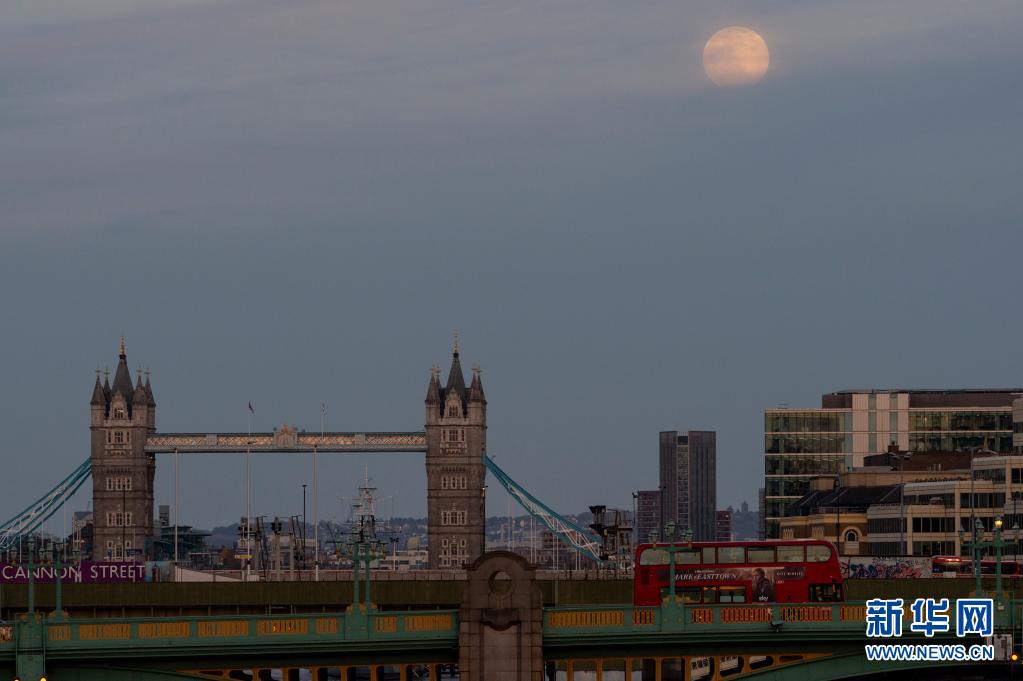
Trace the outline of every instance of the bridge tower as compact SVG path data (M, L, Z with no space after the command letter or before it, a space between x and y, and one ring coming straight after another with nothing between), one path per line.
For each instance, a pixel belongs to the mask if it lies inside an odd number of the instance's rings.
M485 493L484 488L486 471L483 458L486 452L486 401L478 367L473 367L471 384L466 387L459 356L458 338L456 334L451 365L446 384L441 386L439 367L432 368L426 400L426 461L428 492L428 534L429 564L431 568L458 568L472 562L484 552Z
M109 383L109 372L101 385L98 369L90 407L91 453L93 489L93 560L121 560L134 556L144 559L151 559L153 551L153 484L155 473L155 456L145 452L146 437L156 429L156 406L148 373L143 384L141 368L134 386L127 362L124 339L122 337L113 384Z

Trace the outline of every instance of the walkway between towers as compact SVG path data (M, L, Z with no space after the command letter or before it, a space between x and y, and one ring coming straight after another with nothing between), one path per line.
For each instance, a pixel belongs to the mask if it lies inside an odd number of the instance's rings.
M151 433L146 438L145 451L152 454L283 453L346 453L427 452L426 432L328 432L312 433L296 430L285 425L279 431L250 433ZM536 497L504 471L488 456L484 455L484 463L492 476L525 510L545 526L558 539L585 557L602 562L600 539L588 530L558 513ZM71 498L91 474L91 460L86 460L62 481L23 511L0 525L0 552L17 544L19 538L31 536Z

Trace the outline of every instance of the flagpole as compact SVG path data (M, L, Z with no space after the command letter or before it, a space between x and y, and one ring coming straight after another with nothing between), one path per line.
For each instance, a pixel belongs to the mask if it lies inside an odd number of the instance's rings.
M319 577L319 546L318 533L319 529L318 514L318 480L317 457L317 448L313 447L313 509L314 531L314 581L318 581ZM325 434L325 421L326 407L325 402L321 402L321 441Z
M319 552L318 529L318 488L317 465L317 447L314 446L312 454L313 474L313 510L314 532L314 581L318 582L319 574Z
M249 411L248 418L248 424L247 443L245 461L246 510L245 515L245 550L248 557L246 560L246 572L245 579L248 581L251 569L252 553L252 540L251 516L250 475L251 424L253 409L250 401L247 406Z

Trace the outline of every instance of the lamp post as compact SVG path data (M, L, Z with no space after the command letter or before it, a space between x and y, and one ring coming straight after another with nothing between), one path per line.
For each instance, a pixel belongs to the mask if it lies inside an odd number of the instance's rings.
M306 509L306 492L307 484L302 484L303 511L302 518L302 525L301 532L302 544L301 561L302 569L305 570L306 566L306 524L307 520Z
M1006 544L1002 534L1003 520L1000 516L995 518L994 524L993 540L987 541L982 539L984 529L980 519L976 518L973 527L972 540L963 542L964 532L961 528L959 534L961 542L966 544L970 547L973 558L973 570L975 581L975 594L978 598L981 594L981 559L982 551L987 548L993 548L995 552L996 597L999 601L1003 598L1002 587L1002 567L1001 563L1003 549ZM1013 541L1018 537L1018 526L1014 524L1013 529Z
M675 522L671 521L664 526L665 541L669 542L667 548L669 559L669 603L674 606L676 602L676 566L675 555L678 549L675 544L676 534L676 527Z
M964 531L960 529L959 534L961 543L968 545L971 550L972 562L972 567L975 580L975 596L979 597L981 593L980 551L981 537L983 530L983 526L979 518L975 518L972 528L972 539L968 541L964 541Z
M688 529L683 529L680 531L677 525L674 521L669 521L664 527L664 541L667 542L666 550L668 554L669 562L669 602L673 607L676 603L676 554L680 549L675 542L680 541L685 544L691 544L692 540L692 531Z

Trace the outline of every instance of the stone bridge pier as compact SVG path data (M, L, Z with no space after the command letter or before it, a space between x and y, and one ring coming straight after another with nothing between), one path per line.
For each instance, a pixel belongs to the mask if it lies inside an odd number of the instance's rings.
M467 568L467 581L459 616L459 669L461 681L543 681L543 622L541 590L536 578L535 568L519 555L505 551L484 553Z

